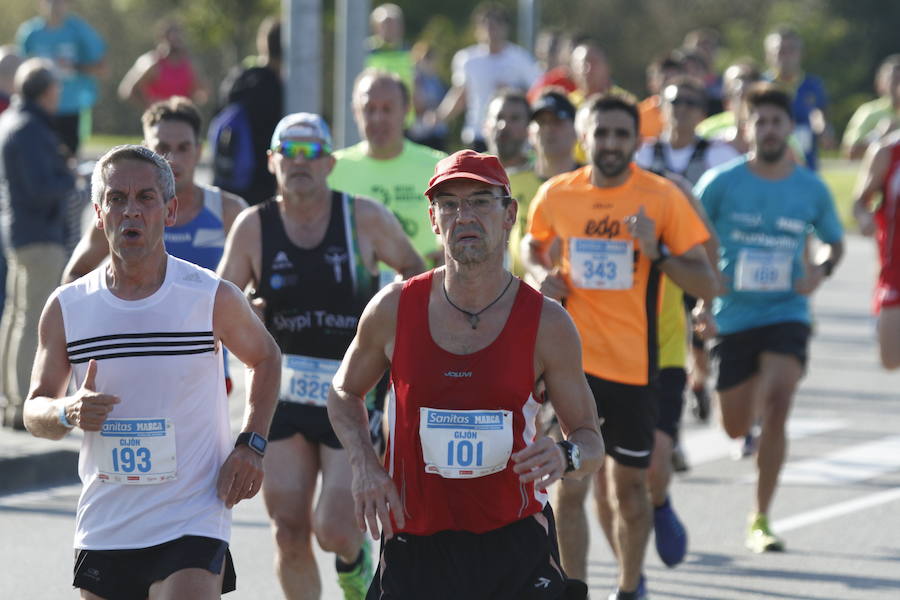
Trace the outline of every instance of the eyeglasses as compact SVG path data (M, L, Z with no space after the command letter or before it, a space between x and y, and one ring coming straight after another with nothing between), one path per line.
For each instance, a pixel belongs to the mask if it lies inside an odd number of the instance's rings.
M474 194L466 198L460 198L456 196L448 195L442 195L435 197L432 201L432 205L436 206L440 215L445 216L451 216L460 213L464 205L478 214L484 215L490 212L494 206L494 200L500 200L506 202L512 199L510 196L495 196L491 194L482 193L480 194Z
M679 98L671 99L670 103L673 107L681 105L690 108L703 108L705 105L705 103L697 99L689 98Z
M301 155L307 160L314 160L331 153L331 148L327 145L319 142L287 140L282 141L272 148L273 151L282 155L287 158L293 159Z

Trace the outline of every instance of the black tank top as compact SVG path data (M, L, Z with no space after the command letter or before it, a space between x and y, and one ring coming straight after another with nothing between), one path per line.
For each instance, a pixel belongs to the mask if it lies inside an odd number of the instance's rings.
M359 319L366 305L378 290L378 278L370 273L362 261L357 237L353 197L333 191L330 218L324 238L316 247L307 249L296 246L287 236L277 202L273 199L263 202L258 210L261 222L262 246L262 274L257 296L266 300L265 324L284 354L340 360L355 335Z

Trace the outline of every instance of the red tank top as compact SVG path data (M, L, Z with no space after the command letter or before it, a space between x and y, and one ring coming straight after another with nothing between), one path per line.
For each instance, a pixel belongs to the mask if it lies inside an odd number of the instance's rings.
M883 277L890 271L900 271L900 244L897 239L898 213L900 206L900 142L892 146L890 161L882 189L883 195L883 200L875 215L877 230L876 237L878 244Z
M195 82L195 75L190 60L185 58L175 63L167 57L160 59L157 63L157 76L145 86L144 92L148 100L154 102L167 99L173 96L182 96L190 98L194 90Z
M403 532L426 536L446 529L481 533L505 526L542 510L548 495L537 491L532 483L520 484L507 453L520 451L535 440L535 419L540 403L531 395L534 387L534 351L543 300L540 293L520 282L511 312L501 333L489 346L471 354L457 355L440 348L429 333L428 310L433 270L406 281L399 302L395 343L391 366L393 391L390 403L390 432L384 463L402 497L407 518Z

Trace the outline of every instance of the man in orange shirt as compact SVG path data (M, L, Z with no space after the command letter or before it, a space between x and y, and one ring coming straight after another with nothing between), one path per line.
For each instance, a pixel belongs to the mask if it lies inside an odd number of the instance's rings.
M631 163L639 142L639 115L633 101L615 94L590 97L580 109L577 122L580 137L590 161L586 167L552 178L540 188L530 207L528 234L523 242L525 265L546 296L564 302L582 337L583 365L602 419L608 457L608 481L598 477L596 495L602 523L620 563L618 589L609 598L619 600L643 599L646 594L641 568L651 525L651 510L646 481L658 410L653 386L657 369L656 321L660 278L663 272L687 292L708 299L715 294L716 278L702 246L710 234L682 192L674 184ZM558 490L559 534L564 569L576 578L586 576L587 527L584 500L588 487L565 479ZM563 245L562 259L559 265L552 264L548 250L557 238ZM615 502L606 497L607 486Z
M647 87L652 94L637 104L640 118L640 137L645 140L652 138L658 138L662 133L664 126L664 120L662 112L662 99L659 93L675 78L684 74L684 67L678 54L673 52L661 56L653 60L647 68Z

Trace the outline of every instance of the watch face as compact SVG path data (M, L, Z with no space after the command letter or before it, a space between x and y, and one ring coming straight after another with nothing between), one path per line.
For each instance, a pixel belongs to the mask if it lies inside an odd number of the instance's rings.
M255 434L250 437L249 444L253 449L260 453L264 453L268 442L261 435Z
M580 468L581 464L580 448L576 445L572 443L571 450L571 460L573 468L576 470Z

